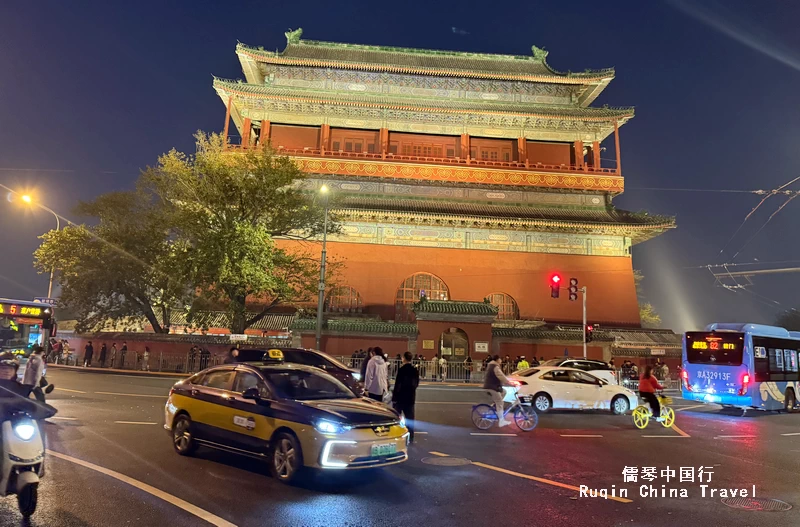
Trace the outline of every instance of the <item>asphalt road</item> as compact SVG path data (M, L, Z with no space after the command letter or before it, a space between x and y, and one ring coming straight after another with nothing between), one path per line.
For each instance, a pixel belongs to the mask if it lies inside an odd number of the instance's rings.
M477 435L469 419L472 403L486 399L480 389L454 385L425 385L420 388L417 410L419 435L405 464L380 470L343 473L318 472L297 486L286 486L271 479L261 462L203 449L192 459L176 455L163 428L163 407L172 379L51 370L48 376L58 387L48 400L60 411L45 427L48 441L48 471L40 489L40 506L30 525L48 526L169 525L303 526L486 525L504 524L562 526L672 526L676 525L729 526L795 526L800 524L800 492L796 481L800 468L800 415L751 413L747 417L675 398L677 429L666 429L654 422L644 431L635 430L630 417L597 412L586 413L564 412L541 415L538 429L525 434L513 426L488 432L507 435ZM751 489L755 485L757 498L779 499L793 506L788 512L745 511L722 504L718 489ZM699 482L678 482L681 466L712 472L705 498ZM21 524L14 498L0 498L0 527ZM581 496L580 485L593 489L627 490L627 499L617 500ZM688 498L659 497L663 488L686 489ZM626 466L640 469L638 482L624 482L623 470ZM657 467L657 480L649 482L641 480L642 467ZM656 489L658 497L640 497L642 485ZM668 483L661 471L672 469L677 474ZM452 463L456 466L435 465L429 462Z

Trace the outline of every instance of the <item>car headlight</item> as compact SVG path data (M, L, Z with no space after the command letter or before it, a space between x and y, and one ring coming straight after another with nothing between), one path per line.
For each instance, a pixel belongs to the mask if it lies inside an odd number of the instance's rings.
M350 430L352 427L345 425L322 419L315 424L315 428L320 432L326 434L338 434L343 433Z
M401 415L399 422L400 426L404 428L406 428L406 419L404 415Z
M361 381L362 379L361 373L359 372L351 372L351 374L356 381Z
M20 439L24 441L29 441L35 435L36 428L33 422L27 419L18 422L14 426L14 432L16 436Z

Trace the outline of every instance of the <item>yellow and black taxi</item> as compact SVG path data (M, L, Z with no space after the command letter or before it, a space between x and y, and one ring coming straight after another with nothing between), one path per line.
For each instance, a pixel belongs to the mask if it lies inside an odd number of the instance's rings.
M209 368L175 384L171 390L165 409L165 427L171 436L177 454L191 455L200 445L267 460L274 478L284 482L292 481L304 467L323 469L355 469L390 465L406 461L408 433L404 420L395 411L376 401L359 397L338 380L320 369L309 366L284 363L281 350L267 350L261 362L234 363Z

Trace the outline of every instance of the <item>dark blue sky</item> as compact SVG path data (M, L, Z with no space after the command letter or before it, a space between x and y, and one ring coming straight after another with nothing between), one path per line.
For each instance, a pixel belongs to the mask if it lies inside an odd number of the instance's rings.
M645 271L645 293L662 314L666 325L679 330L716 320L771 321L777 312L764 297L792 307L800 291L800 274L759 278L749 292L734 293L715 286L709 271L690 271L683 267L731 261L717 254L759 198L748 194L698 193L634 190L653 187L679 188L772 189L800 175L800 106L796 103L800 79L800 34L795 26L800 7L784 3L731 1L694 3L694 16L676 1L562 2L495 3L469 0L461 2L184 2L5 2L0 8L0 182L15 188L36 188L42 200L68 218L75 202L110 190L130 188L142 168L173 147L190 152L194 130L219 131L225 110L211 87L212 75L231 78L243 77L234 50L237 41L270 49L283 49L286 29L303 27L305 38L359 43L503 53L528 54L533 43L550 51L548 62L560 71L615 66L618 75L596 104L636 106L637 117L620 130L627 193L615 201L618 207L677 216L679 229L634 248L634 266ZM55 225L51 215L23 211L11 203L0 201L0 296L26 298L46 293L47 279L33 272L30 256L41 233ZM737 257L736 262L800 260L797 232L800 202L785 208ZM730 245L735 253L784 198L772 197ZM452 26L464 29L468 35L453 34Z

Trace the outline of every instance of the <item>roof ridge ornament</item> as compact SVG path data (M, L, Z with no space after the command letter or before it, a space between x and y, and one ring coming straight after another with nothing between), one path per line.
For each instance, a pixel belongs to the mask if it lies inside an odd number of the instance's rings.
M534 59L544 62L549 53L545 48L540 48L534 45L531 47Z
M303 31L302 27L295 30L291 30L291 27L285 34L287 41L287 45L292 44L299 44Z

